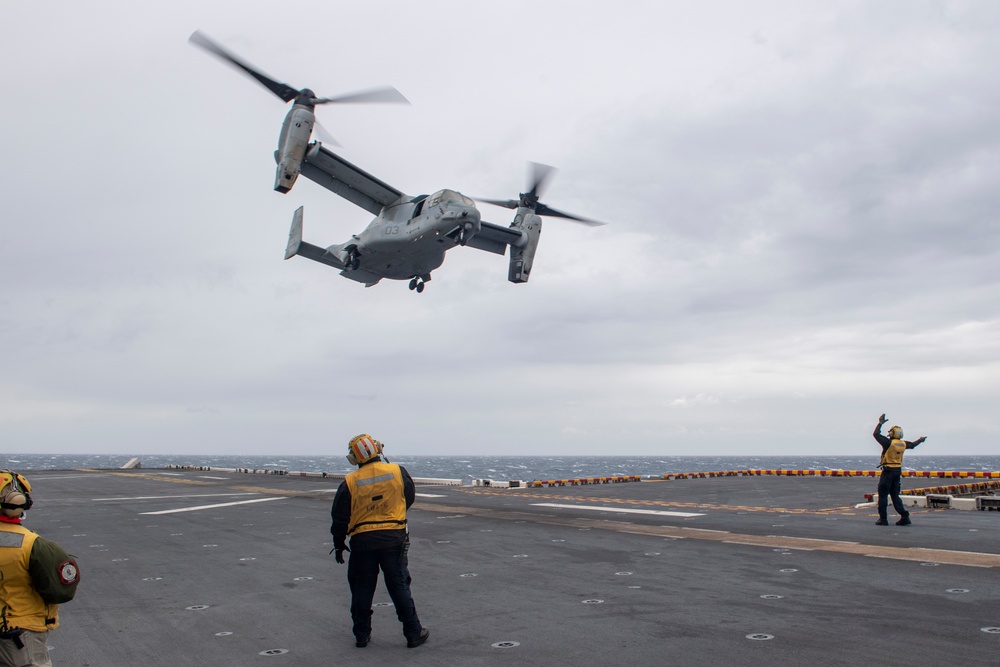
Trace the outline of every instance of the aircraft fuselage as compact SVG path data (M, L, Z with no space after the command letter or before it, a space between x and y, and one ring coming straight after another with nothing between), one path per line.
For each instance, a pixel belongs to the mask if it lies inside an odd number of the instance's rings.
M427 197L404 198L385 208L364 230L346 243L331 247L328 252L337 251L356 258L356 270L395 280L408 280L416 277L429 281L431 272L443 263L447 250L463 244L479 231L481 226L480 214L472 200L454 191L443 190ZM350 266L344 275L350 278ZM351 264L350 258L344 263Z

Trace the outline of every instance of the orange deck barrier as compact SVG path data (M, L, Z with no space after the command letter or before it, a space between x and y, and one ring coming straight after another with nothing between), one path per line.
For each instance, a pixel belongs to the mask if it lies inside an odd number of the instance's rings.
M601 477L576 478L553 480L536 480L531 482L530 486L534 487L553 486L569 486L593 484L621 483L626 482L637 482L642 480L641 476L637 475L615 475L617 476Z
M706 478L738 476L759 476L763 475L786 476L820 476L843 477L878 477L882 472L878 470L852 470L806 469L802 470L788 469L747 469L740 470L680 473L664 473L661 479L683 479ZM949 478L1000 479L1000 472L990 471L917 471L903 470L902 477Z

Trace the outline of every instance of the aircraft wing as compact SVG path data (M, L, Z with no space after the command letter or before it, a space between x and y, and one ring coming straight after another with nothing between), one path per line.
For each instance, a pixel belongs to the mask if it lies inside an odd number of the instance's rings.
M481 230L466 242L467 246L501 255L505 254L507 245L516 245L522 242L523 233L519 230L513 228L501 226L486 222L481 222Z
M307 153L301 165L301 174L373 214L378 215L383 207L399 200L403 193L347 161L317 143Z

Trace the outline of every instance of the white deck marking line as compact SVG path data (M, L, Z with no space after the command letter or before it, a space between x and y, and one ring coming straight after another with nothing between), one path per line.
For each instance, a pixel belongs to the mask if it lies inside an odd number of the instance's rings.
M443 494L416 493L415 495L418 497L431 498L440 498L447 497L447 495Z
M139 513L142 515L159 515L175 513L195 511L240 505L254 503L267 502L277 500L287 499L287 497L270 497L268 498L261 498L234 502L183 508Z
M239 493L228 493L206 494L182 495L150 496L138 497L113 497L92 499L92 502L101 501L139 500L166 499L189 498L216 497L226 497L252 495L260 495L255 492L243 492Z
M550 503L533 503L532 506L572 509L620 513L681 517L690 517L705 516L701 513L694 513L670 511L640 509L613 507L577 505Z
M91 473L85 473L77 475L63 475L53 476L45 475L43 471L29 471L33 479L37 478L41 480L53 480L74 479L88 477L92 478L95 475Z
M210 476L205 476L203 475L198 477L205 479L221 480L225 481L231 479L231 478L224 477Z

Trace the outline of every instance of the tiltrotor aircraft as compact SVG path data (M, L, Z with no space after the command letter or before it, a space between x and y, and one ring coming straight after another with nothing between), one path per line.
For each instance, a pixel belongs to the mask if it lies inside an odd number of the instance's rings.
M366 229L343 243L324 248L302 241L303 207L299 207L294 214L284 259L298 255L337 268L343 276L371 287L384 278L409 281L409 288L421 293L433 270L442 265L447 251L459 245L504 255L510 245L508 281L516 283L528 282L542 226L541 216L559 217L591 225L604 224L553 209L539 201L544 185L553 168L534 163L528 189L515 200L480 200L515 210L514 220L508 228L482 221L474 201L454 190L444 189L429 195L409 196L357 167L310 138L315 124L315 105L333 103L382 102L407 102L395 88L387 87L334 97L319 98L308 87L300 90L278 82L237 58L197 30L188 40L241 69L286 102L294 102L283 123L275 158L277 165L274 190L287 194L300 174L377 216Z

